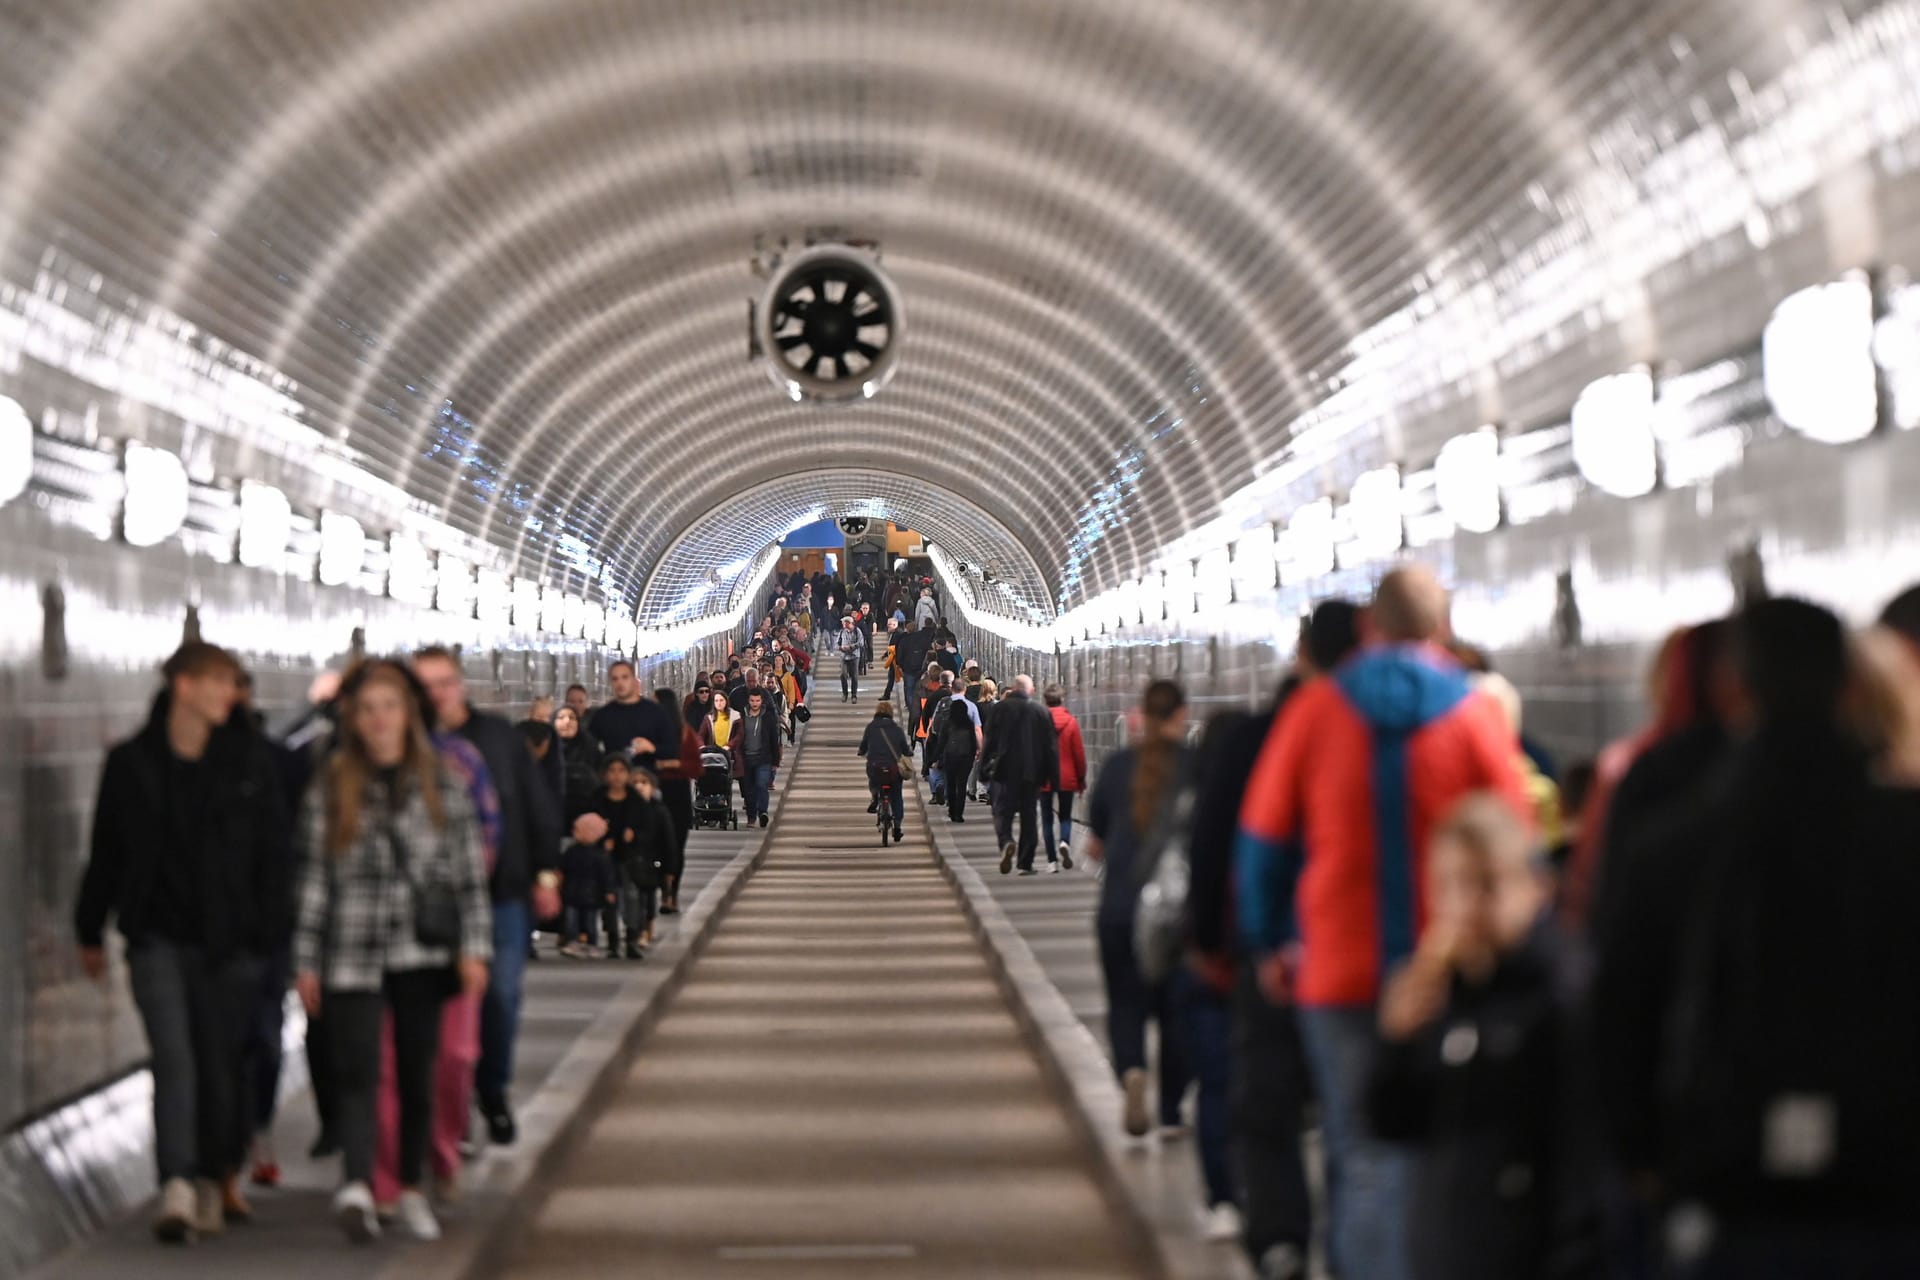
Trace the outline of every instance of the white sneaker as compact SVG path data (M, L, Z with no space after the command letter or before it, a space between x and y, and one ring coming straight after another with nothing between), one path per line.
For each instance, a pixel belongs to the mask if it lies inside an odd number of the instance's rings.
M1213 1206L1205 1215L1202 1234L1208 1241L1218 1243L1237 1241L1242 1233L1242 1217L1236 1206L1230 1202L1222 1202Z
M1122 1081L1125 1098L1123 1121L1126 1133L1135 1137L1143 1137L1150 1131L1151 1122L1148 1110L1148 1076L1144 1068L1129 1069L1123 1076Z
M194 1224L197 1234L203 1238L217 1236L223 1232L225 1224L224 1204L221 1185L213 1180L199 1179L193 1183L195 1206Z
M1059 843L1058 852L1061 867L1066 870L1071 870L1074 864L1068 842L1063 840Z
M155 1236L165 1243L192 1243L196 1238L197 1200L193 1184L185 1178L175 1178L166 1182L162 1188L158 1212L153 1225Z
M381 1230L370 1188L363 1182L353 1182L343 1186L332 1201L332 1213L335 1221L351 1241L357 1244L369 1243L380 1236Z
M1050 862L1048 868L1050 874L1058 874L1061 869L1059 862Z
M397 1220L401 1229L412 1239L429 1242L438 1240L441 1235L440 1227L425 1196L417 1190L408 1190L401 1193L397 1206Z

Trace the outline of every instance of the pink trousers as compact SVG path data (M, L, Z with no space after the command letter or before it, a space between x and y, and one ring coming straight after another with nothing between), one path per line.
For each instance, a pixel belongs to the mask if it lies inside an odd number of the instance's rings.
M432 1135L428 1158L432 1172L442 1179L455 1175L461 1167L460 1143L467 1129L475 1068L480 1056L481 995L459 994L443 1005L439 1048L434 1071ZM399 1103L391 1011L383 1017L373 1193L377 1204L392 1205L399 1197Z

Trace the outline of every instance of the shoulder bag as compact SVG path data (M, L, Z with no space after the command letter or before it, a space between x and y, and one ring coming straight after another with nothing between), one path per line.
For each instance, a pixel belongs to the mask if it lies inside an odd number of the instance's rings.
M462 940L462 921L458 900L451 886L443 883L424 885L413 875L407 847L394 824L388 823L386 832L395 856L396 867L409 886L412 900L415 941L426 948L457 950Z

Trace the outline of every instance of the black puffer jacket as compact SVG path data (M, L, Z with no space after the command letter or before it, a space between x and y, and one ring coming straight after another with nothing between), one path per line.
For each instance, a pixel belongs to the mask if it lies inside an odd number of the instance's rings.
M161 933L178 938L172 923L156 919L159 860L184 856L194 863L189 880L199 901L199 942L216 958L243 951L266 955L285 945L292 929L292 882L288 844L289 826L280 775L268 743L240 716L212 734L202 761L207 785L199 848L184 850L173 848L167 793L170 751L166 728L172 697L164 691L156 699L144 729L110 749L103 770L93 826L90 857L75 908L75 930L82 946L100 947L110 915L130 941Z

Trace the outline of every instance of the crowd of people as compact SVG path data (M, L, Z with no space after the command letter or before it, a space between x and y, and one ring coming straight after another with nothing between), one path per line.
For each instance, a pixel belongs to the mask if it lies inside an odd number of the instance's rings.
M84 970L98 980L108 972L108 924L123 936L129 983L150 1047L159 1202L153 1229L164 1242L193 1242L253 1213L243 1185L277 1186L282 1173L271 1141L289 988L307 1012L305 1050L321 1132L310 1154L343 1165L332 1215L353 1241L373 1240L389 1222L416 1240L440 1235L435 1210L460 1196L462 1164L480 1149L474 1113L491 1144L512 1145L518 1132L510 1097L525 970L549 930L566 958L644 959L659 915L677 914L703 745L732 742L754 815L764 815L770 763L780 761L778 718L739 721L700 705L710 690L643 692L632 663L611 664L608 702L592 709L583 685L535 702L520 725L472 706L458 655L432 647L403 658L366 660L315 681L306 713L283 736L268 733L239 660L222 648L195 640L169 658L146 727L108 753L74 922ZM776 671L770 687L742 693L749 717L784 690Z
M1519 693L1450 630L1447 594L1423 568L1388 572L1369 602L1324 601L1302 624L1295 665L1267 707L1190 722L1183 689L1162 679L1144 689L1130 741L1094 769L1061 688L1017 674L1002 688L961 652L931 583L901 573L781 579L739 652L688 690L643 690L631 663L614 663L604 706L576 684L517 724L472 706L458 655L435 647L316 680L309 711L283 736L267 733L239 660L209 643L186 643L169 661L145 728L109 752L75 922L83 968L105 975L105 929L116 924L152 1057L160 1238L188 1242L251 1213L242 1182L278 1183L271 1138L287 990L304 1006L320 1156L342 1159L334 1217L355 1241L398 1229L431 1240L477 1140L515 1141L510 1092L525 967L545 929L569 959L643 960L660 916L677 913L689 831L713 799L766 827L773 779L824 674L850 702L876 662L888 681L858 749L897 838L905 773L924 775L952 824L989 805L1003 874L1072 869L1076 851L1101 877L1095 924L1124 1129L1136 1139L1193 1137L1212 1236L1241 1241L1264 1277L1305 1276L1318 1248L1339 1278L1920 1276L1920 587L1901 596L1862 634L1805 601L1769 598L1673 635L1653 665L1649 727L1565 769L1525 731Z
M1891 1277L1920 1275L1920 717L1920 587L1895 599L1878 625L1855 636L1828 610L1796 599L1765 599L1671 637L1654 665L1652 724L1591 762L1563 769L1522 730L1519 694L1449 630L1446 592L1422 568L1389 572L1368 604L1324 601L1303 624L1296 666L1263 710L1219 714L1191 733L1181 688L1158 680L1143 692L1133 743L1102 763L1087 802L1085 854L1104 868L1097 927L1126 1131L1184 1136L1187 1094L1212 1235L1241 1241L1264 1277L1305 1276L1320 1239L1332 1274L1352 1280L1533 1277ZM1158 1028L1155 1090L1147 1028Z

